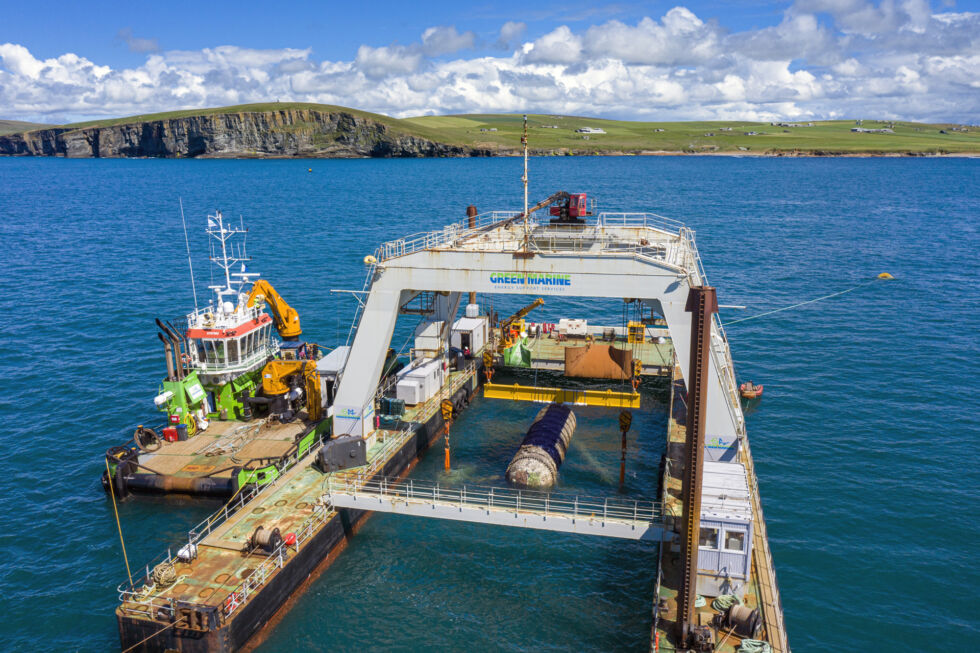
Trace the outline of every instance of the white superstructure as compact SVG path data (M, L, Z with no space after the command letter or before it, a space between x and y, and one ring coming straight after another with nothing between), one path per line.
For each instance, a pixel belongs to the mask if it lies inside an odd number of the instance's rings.
M197 370L203 382L214 384L225 383L243 374L260 368L279 351L279 342L275 335L272 317L265 312L263 302L247 306L249 287L259 275L246 269L246 263L251 260L246 251L245 240L248 231L241 223L237 226L226 224L222 212L218 211L213 215L208 215L207 231L210 243L210 261L223 277L223 282L209 285L215 296L208 305L187 314L187 368Z
M573 225L559 224L533 213L527 221L519 212L495 212L476 217L473 227L464 221L442 229L384 243L369 259L367 294L351 344L351 364L342 375L335 403L334 433L368 436L373 429L373 399L399 309L425 290L436 293L431 321L451 324L464 292L638 299L665 319L677 352L687 352L690 346L691 316L685 309L690 287L707 284L691 230L677 222L649 213L603 213ZM713 321L706 434L738 439L745 431L728 344L717 316ZM685 380L689 375L687 355L678 357ZM450 329L442 330L448 351Z

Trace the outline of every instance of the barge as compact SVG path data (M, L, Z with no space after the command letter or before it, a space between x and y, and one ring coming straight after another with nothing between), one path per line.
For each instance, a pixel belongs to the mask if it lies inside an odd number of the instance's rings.
M714 288L708 287L691 229L653 213L588 213L584 195L558 192L530 209L482 214L469 206L466 219L437 231L387 242L365 259L367 278L329 408L331 426L312 447L288 452L278 473L266 483L241 483L228 503L157 560L145 566L145 575L120 584L116 613L122 648L155 651L233 651L256 644L266 626L337 556L371 511L643 540L660 549L651 631L650 650L734 650L735 643L753 638L778 653L789 650L727 337L714 314ZM668 443L659 487L649 487L650 500L612 496L591 498L505 488L439 487L404 479L415 463L438 439L444 439L447 468L451 460L450 425L484 380L485 394L516 401L584 403L618 409L624 444L633 409L643 408L637 389L644 375L668 375L673 388ZM616 327L519 323L482 314L475 295L568 296L624 300L637 318ZM493 368L510 366L559 371L567 376L628 382L625 388L592 392L493 384ZM408 367L386 380L392 334L400 315L420 316ZM474 336L471 323L455 319L470 292L465 319L484 325L486 338ZM741 498L729 506L726 491L711 493L716 481ZM547 206L551 219L536 213Z

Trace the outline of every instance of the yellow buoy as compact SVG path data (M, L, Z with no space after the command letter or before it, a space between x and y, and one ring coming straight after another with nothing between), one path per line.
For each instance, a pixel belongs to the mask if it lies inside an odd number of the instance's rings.
M312 168L308 168L308 172L312 172Z
M885 280L890 280L895 278L889 273L885 272L879 274L877 278Z

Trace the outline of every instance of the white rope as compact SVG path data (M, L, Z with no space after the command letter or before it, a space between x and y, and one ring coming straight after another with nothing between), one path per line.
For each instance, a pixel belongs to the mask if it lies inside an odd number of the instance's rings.
M848 293L879 280L878 277L870 281L863 283L848 289L785 307L769 311L759 314L731 321L725 322L725 326L755 319L776 313L785 311L805 305L814 303L823 300Z

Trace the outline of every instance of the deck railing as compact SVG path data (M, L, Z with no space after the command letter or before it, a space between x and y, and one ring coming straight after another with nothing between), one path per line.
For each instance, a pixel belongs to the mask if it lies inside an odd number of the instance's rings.
M457 487L446 487L437 482L408 479L400 480L383 477L366 479L362 481L332 476L328 481L328 497L336 492L355 496L362 494L394 500L401 500L444 503L469 508L476 507L492 511L523 513L557 517L612 520L628 522L660 522L663 514L660 501L634 500L617 497L601 497L555 493L499 487L468 485Z

